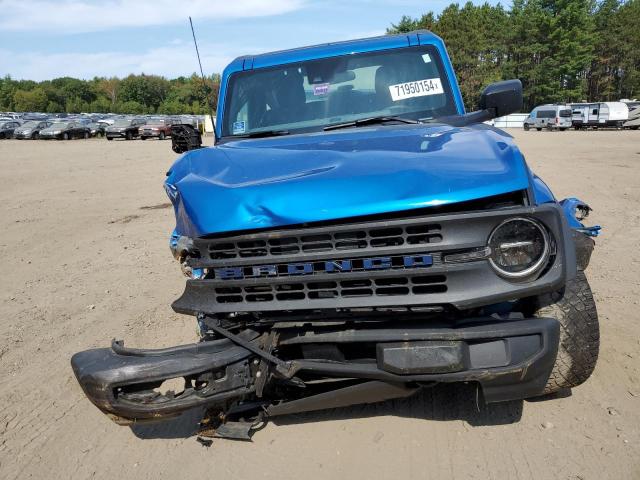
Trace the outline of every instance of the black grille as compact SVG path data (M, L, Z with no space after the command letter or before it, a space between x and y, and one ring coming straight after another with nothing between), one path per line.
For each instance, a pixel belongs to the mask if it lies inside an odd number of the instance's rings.
M293 277L303 277L308 279L309 276L316 276L321 275L325 277L330 276L344 275L344 272L340 272L335 269L330 271L327 263L331 266L332 262L328 262L322 260L300 263L276 263L272 264L273 270L272 274L265 273L255 274L253 265L249 266L240 266L238 267L242 273L241 278L248 279L254 278ZM340 260L340 262L349 262L348 272L368 272L374 276L376 270L405 270L409 269L405 265L405 256L399 255L391 255L383 257L373 258L373 261L388 260L389 268L365 268L365 257L355 258L350 257ZM428 268L441 265L442 261L442 255L438 252L425 255L431 259L432 264L419 268ZM218 277L216 269L211 269L206 277L212 279ZM419 254L413 254L409 256L419 260L424 256ZM292 271L288 270L291 265L296 266ZM304 266L308 266L308 271L303 271ZM260 268L261 264L259 262L255 267ZM222 282L226 279L221 278Z
M273 284L215 287L215 298L217 303L267 302L280 301L312 300L345 298L397 296L422 295L447 292L446 275L417 275L412 277L401 276L370 279L338 280L330 280Z
M177 312L190 314L207 313L215 314L259 312L263 315L282 313L293 315L301 312L394 310L401 308L412 310L448 306L464 309L535 295L547 288L551 291L561 287L565 273L565 244L561 209L554 204L537 207L505 207L476 212L443 214L419 217L360 220L341 223L300 225L260 231L221 234L193 239L194 256L188 260L190 267L206 269L206 278L188 280L184 294L172 305ZM557 243L554 265L535 281L524 283L508 282L498 277L486 258L460 263L445 263L445 255L475 251L484 248L491 233L504 219L521 216L534 218L546 226Z
M412 225L402 226L384 226L377 228L366 228L342 230L332 232L295 235L289 235L248 238L235 240L207 240L206 251L202 253L212 260L224 260L242 258L255 258L273 256L301 255L325 252L340 252L355 250L425 245L442 242L441 225L433 223L417 223Z

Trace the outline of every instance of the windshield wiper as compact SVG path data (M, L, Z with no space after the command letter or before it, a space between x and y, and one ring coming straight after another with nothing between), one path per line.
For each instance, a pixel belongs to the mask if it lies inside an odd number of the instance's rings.
M263 131L258 131L245 134L235 135L230 136L230 138L258 138L274 136L282 136L291 134L286 130L267 130Z
M376 116L372 117L364 118L353 121L335 124L326 126L323 130L327 131L339 129L386 123L389 122L396 122L408 124L416 124L421 123L417 120L396 116Z

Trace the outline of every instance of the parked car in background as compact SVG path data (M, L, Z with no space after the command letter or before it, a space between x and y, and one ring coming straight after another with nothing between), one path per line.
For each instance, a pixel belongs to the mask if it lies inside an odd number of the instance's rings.
M131 140L140 136L140 127L146 123L146 119L137 118L132 119L121 119L117 120L110 126L106 128L106 136L107 140L112 140L115 138L123 138L127 140Z
M580 103L572 104L572 125L576 130L589 127L595 128L608 127L622 128L629 118L629 108L624 102L602 102L598 103Z
M54 123L50 121L42 121L32 120L26 122L18 127L14 132L14 138L19 139L38 139L39 137L40 131L51 126Z
M545 128L549 130L557 129L564 131L572 126L572 113L570 105L560 104L549 104L536 107L524 121L523 126L526 131L535 128L538 132Z
M0 139L7 139L12 138L14 133L15 129L19 127L20 123L16 121L10 120L12 121L4 121L0 122Z
M158 138L159 140L163 140L171 135L171 129L172 121L169 119L150 119L144 126L140 131L140 136L141 140L145 140L148 138Z
M93 122L86 125L90 129L90 133L92 137L104 137L106 132L106 129L109 125L105 123L101 122Z
M90 137L90 129L86 126L74 121L59 121L54 123L50 126L40 131L39 138L44 139L49 139L68 140L76 138L84 138L86 139Z

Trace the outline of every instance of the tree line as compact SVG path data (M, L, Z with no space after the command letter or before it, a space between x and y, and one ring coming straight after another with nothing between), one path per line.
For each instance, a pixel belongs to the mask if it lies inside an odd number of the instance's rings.
M208 114L207 97L216 105L220 80L220 76L216 74L204 79L194 73L189 77L180 77L170 80L158 75L130 75L124 78L97 78L87 80L65 77L39 82L28 80L15 80L8 76L0 79L0 111L67 113L91 112L96 113L127 113L146 114L150 113L169 114Z
M444 39L456 71L466 106L471 109L475 108L480 90L489 83L503 79L518 78L523 82L525 111L541 103L615 100L640 96L640 0L513 0L511 7L453 3L437 15L429 11L419 18L403 17L388 29L388 33L400 33L420 29L428 29ZM0 111L9 111L145 113L179 114L184 113L207 114L207 97L216 106L220 76L215 74L203 80L195 74L170 80L161 76L141 74L118 78L98 78L83 80L67 77L39 82L12 79L9 75L0 79Z
M640 0L514 0L510 9L486 4L476 6L469 2L462 6L456 3L451 4L438 15L428 12L418 18L403 16L387 33L401 33L419 29L428 29L443 38L454 66L466 105L470 109L476 107L479 93L485 85L503 79L518 78L523 82L525 111L544 103L618 100L622 98L640 97Z

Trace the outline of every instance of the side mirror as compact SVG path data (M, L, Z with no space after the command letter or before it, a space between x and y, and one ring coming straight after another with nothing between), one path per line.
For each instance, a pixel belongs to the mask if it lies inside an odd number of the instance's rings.
M522 85L520 80L514 79L510 80L502 81L491 84L484 89L481 95L479 103L480 109L488 112L491 118L501 117L521 110L523 102L522 89Z

